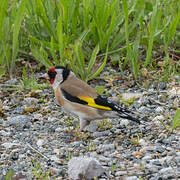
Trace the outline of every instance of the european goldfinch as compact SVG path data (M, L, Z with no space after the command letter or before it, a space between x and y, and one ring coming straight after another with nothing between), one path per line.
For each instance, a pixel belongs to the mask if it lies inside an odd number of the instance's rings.
M108 99L101 96L90 86L88 84L81 80L76 77L75 74L65 67L61 66L57 66L49 69L47 73L43 75L43 77L49 80L54 90L54 92L56 99L58 103L64 110L64 111L72 114L79 117L80 121L80 131L81 131L93 120L97 120L107 118L112 118L119 117L131 120L140 123L140 121L130 115L130 111L119 106L109 101Z

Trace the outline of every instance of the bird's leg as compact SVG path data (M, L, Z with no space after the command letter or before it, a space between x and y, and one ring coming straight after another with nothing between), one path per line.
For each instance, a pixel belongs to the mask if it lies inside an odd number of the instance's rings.
M80 119L80 130L78 131L82 132L84 128L88 125L89 125L90 122L84 119Z
M83 130L90 122L86 120L82 119L80 119L80 129L79 130L75 130L74 132L75 134L75 138L74 136L73 142L79 140L80 140L83 135L83 131L82 133Z

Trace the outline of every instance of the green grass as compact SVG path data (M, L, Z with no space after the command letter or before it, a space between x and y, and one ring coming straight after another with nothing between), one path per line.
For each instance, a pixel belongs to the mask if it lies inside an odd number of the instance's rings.
M27 73L27 69L23 67L22 77L21 78L18 83L19 84L8 85L7 88L9 90L23 91L24 90L37 90L42 89L48 87L48 85L46 84L39 84L33 73L31 73L31 77L29 77Z
M158 120L162 125L166 131L167 130L169 133L173 133L177 127L178 128L180 125L180 109L177 109L177 110L173 118L171 118L171 120L170 125L167 125L167 124L162 121L164 120L158 119Z
M159 70L158 61L163 62L163 68L162 75L167 81L169 76L179 73L180 66L179 61L180 33L180 0L169 0L165 1L159 0L138 0L130 1L124 0L120 1L116 0L68 0L55 1L37 0L16 0L14 1L2 0L0 10L0 77L6 73L10 76L16 75L16 61L25 54L27 62L33 58L48 68L53 65L64 65L69 64L76 74L82 79L86 81L93 79L102 71L107 61L113 57L118 57L116 61L122 70L129 67L135 79L137 79L142 76L142 68Z
M42 166L41 166L39 162L36 161L38 160L33 160L32 163L33 168L32 172L33 178L38 179L42 179L46 180L50 179L50 172L48 172L44 171Z
M174 132L175 129L179 126L180 126L180 110L179 108L176 112L176 113L173 119L172 120L172 126L171 124L172 128L172 132Z

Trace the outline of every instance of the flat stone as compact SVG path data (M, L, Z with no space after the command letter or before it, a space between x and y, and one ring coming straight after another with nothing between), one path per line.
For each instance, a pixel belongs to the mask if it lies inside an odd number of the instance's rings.
M7 121L8 124L11 125L19 126L25 128L30 127L31 123L32 116L24 115L18 115L14 117L9 117Z
M169 168L164 168L159 171L159 173L164 174L164 173L167 174L174 173L174 169L171 167L167 167Z
M143 146L147 146L148 143L143 139L140 139L139 142L140 145Z
M129 172L125 171L117 171L115 174L115 176L119 176L117 177L125 175Z
M153 120L153 121L164 120L164 116L162 115L158 115L160 116L156 116Z
M90 132L96 132L98 128L98 122L96 121L90 121L92 122L88 125L90 126L86 126L85 130L89 131Z
M125 119L121 119L120 122L120 126L129 126L127 125L131 122L129 120Z
M138 180L140 179L136 176L128 176L130 177L125 177L124 180Z
M100 147L100 151L104 152L105 151L114 150L115 148L114 144L105 144Z
M132 98L136 98L136 99L141 97L144 95L141 93L123 93L121 94L123 99L128 100Z
M51 160L55 162L59 162L59 158L55 155L52 155L50 158Z
M167 83L165 82L160 82L158 87L159 87L160 90L165 90L167 87Z
M150 154L145 156L141 159L143 160L147 160L145 161L150 160L152 159L152 156Z
M107 131L95 132L92 134L92 137L95 137L106 136L110 134L110 131L108 129Z
M69 179L75 180L82 179L90 180L96 178L97 178L105 172L105 170L101 165L95 158L85 157L74 157L69 161L68 166L68 173Z
M16 78L12 78L14 79L11 79L5 82L5 84L12 85L13 85L17 84L18 80Z
M154 110L158 113L160 113L164 112L164 108L159 106L160 107L158 107Z
M30 97L28 97L24 99L25 104L29 106L31 106L33 104L37 104L38 103L38 99L36 98Z
M44 144L44 140L43 139L39 139L36 144L37 144L38 147L42 146Z
M19 146L21 144L17 143L6 142L2 144L1 145L8 149L13 147L14 146Z

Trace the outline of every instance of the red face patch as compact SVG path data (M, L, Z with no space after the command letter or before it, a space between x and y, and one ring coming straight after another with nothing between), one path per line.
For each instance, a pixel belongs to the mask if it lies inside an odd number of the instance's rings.
M48 72L49 80L51 84L53 84L57 73L55 67L53 67L49 69Z
M48 71L48 73L51 72L56 72L56 71L55 67L51 67Z

